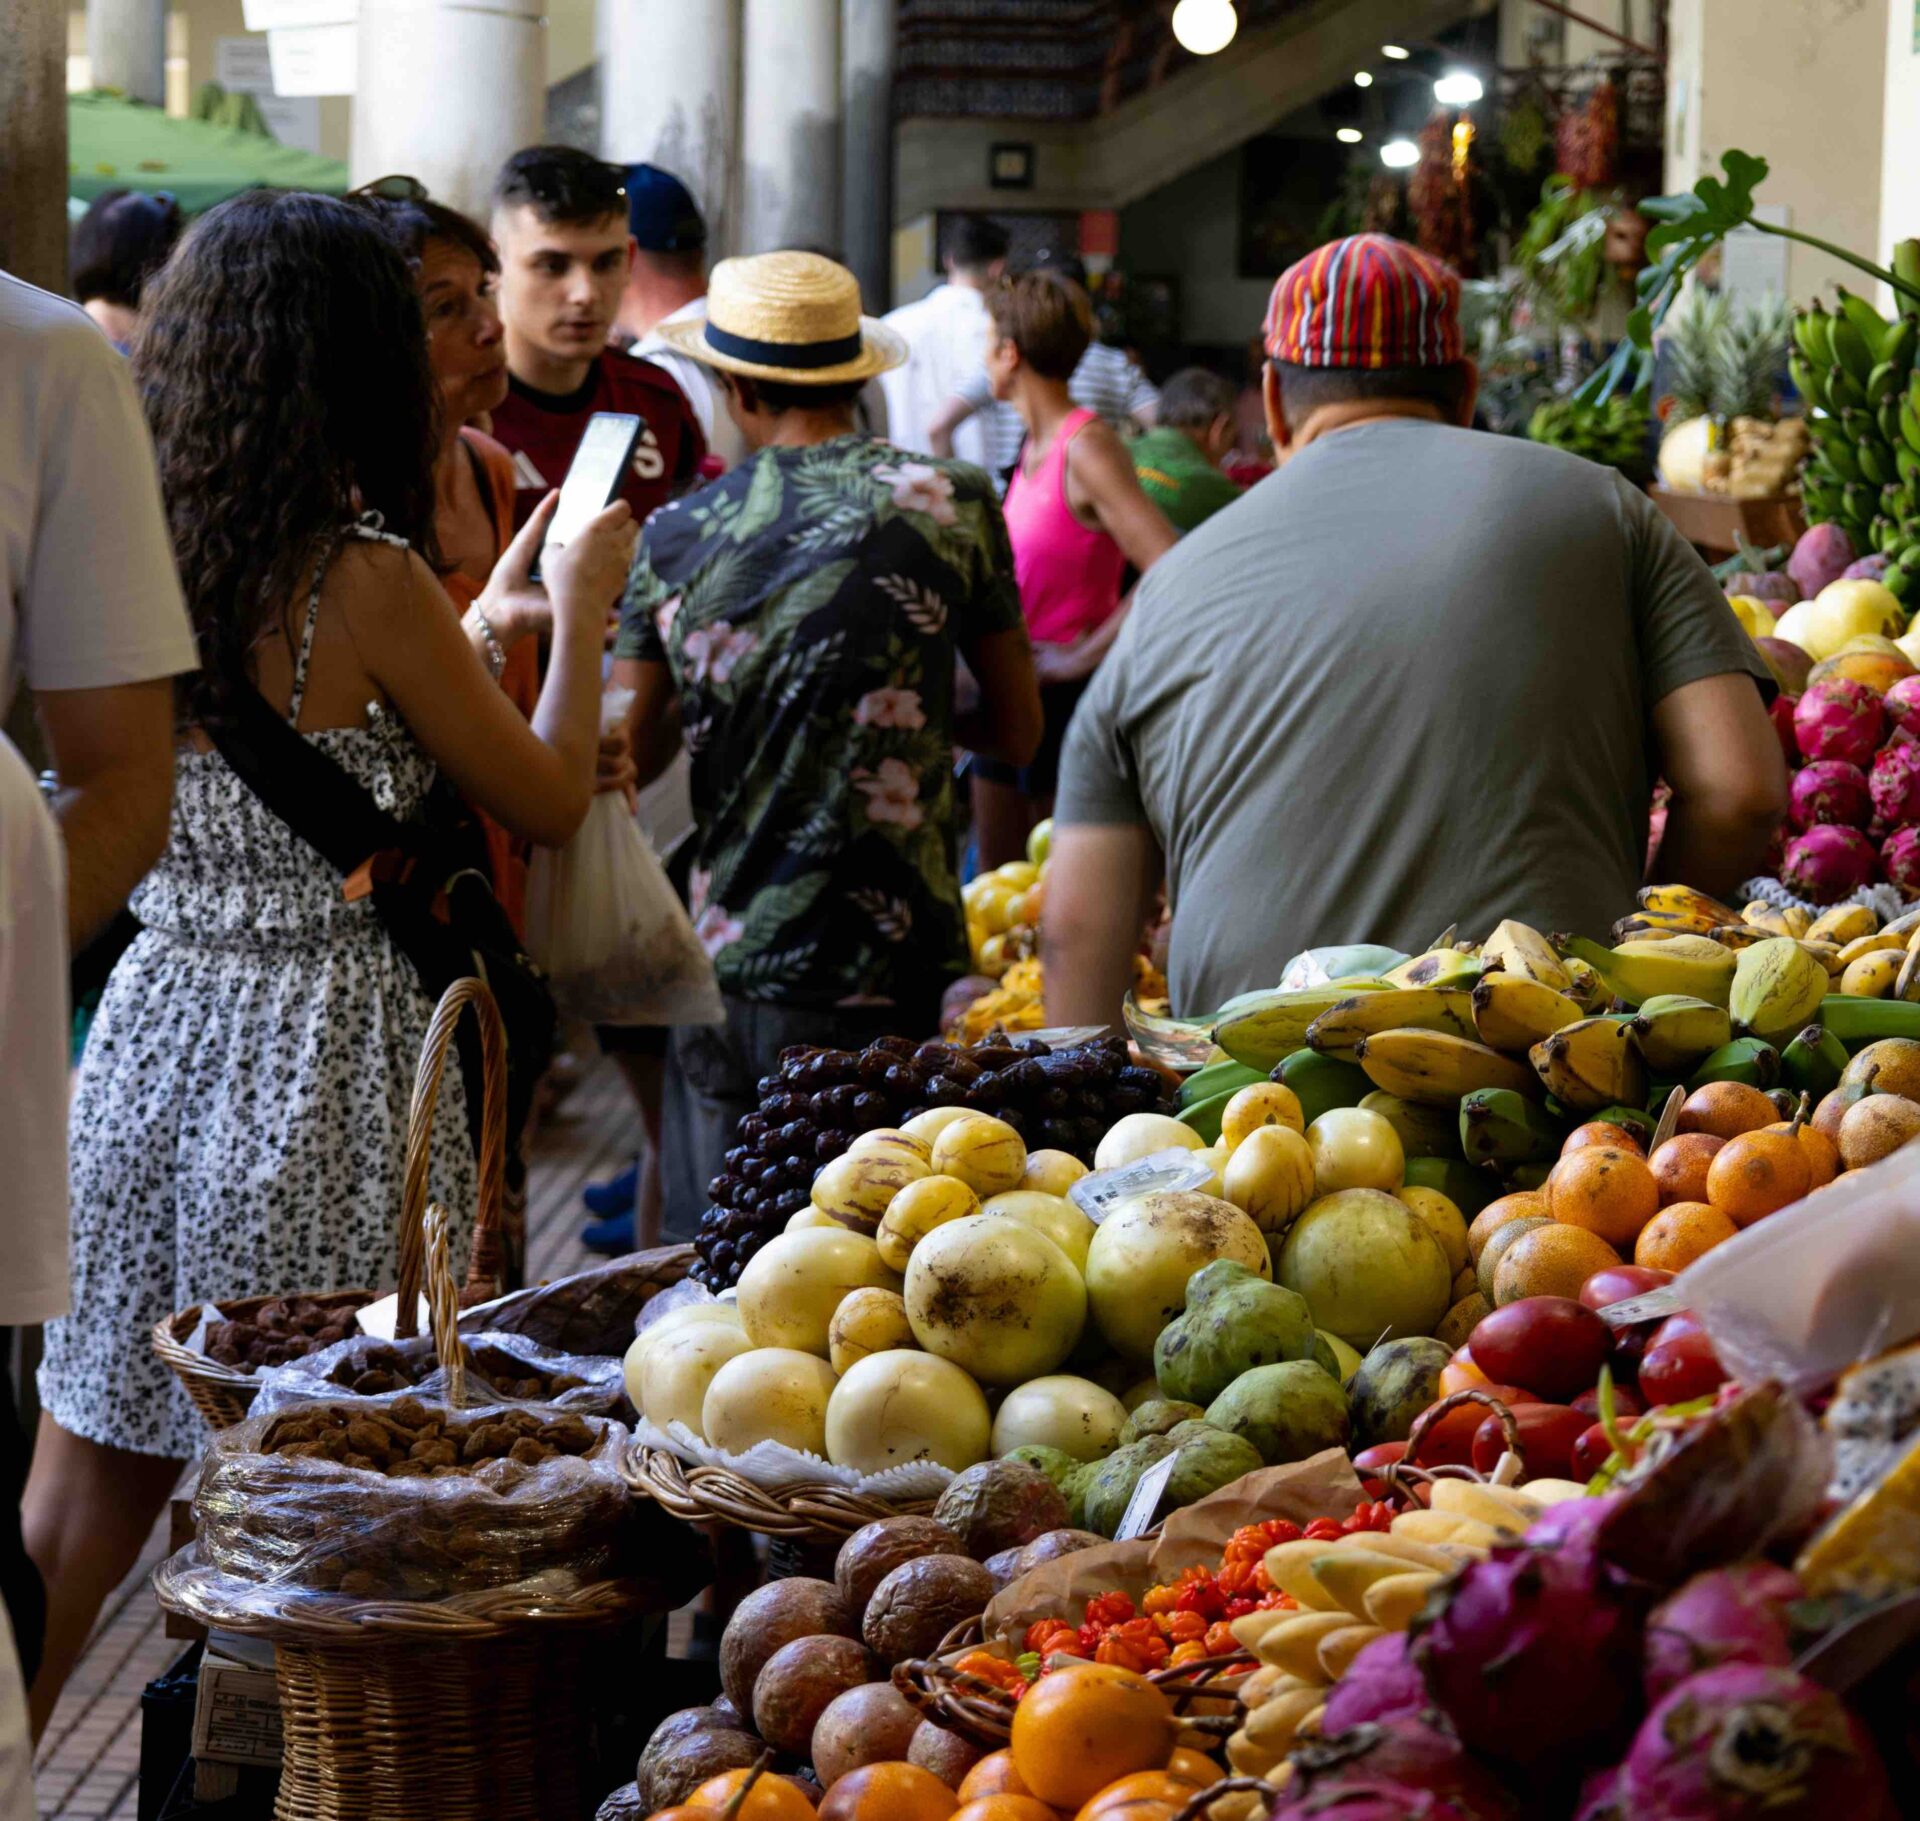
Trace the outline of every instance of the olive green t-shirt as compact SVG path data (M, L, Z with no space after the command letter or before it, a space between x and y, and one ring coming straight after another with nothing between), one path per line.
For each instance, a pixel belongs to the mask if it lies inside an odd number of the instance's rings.
M1652 504L1614 470L1527 441L1407 419L1360 425L1319 439L1168 553L1143 580L1127 623L1078 708L1066 742L1055 815L1058 824L1147 823L1164 851L1174 916L1169 971L1175 1012L1201 1015L1237 992L1274 986L1289 957L1309 946L1373 941L1418 951L1449 925L1477 937L1508 916L1545 930L1600 932L1629 909L1642 872L1655 765L1649 711L1667 693L1706 676L1745 672L1770 691L1769 672L1703 563Z

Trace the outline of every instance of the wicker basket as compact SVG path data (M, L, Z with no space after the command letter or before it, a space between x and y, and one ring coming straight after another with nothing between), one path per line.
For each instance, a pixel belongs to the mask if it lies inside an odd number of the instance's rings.
M637 1495L650 1499L670 1515L688 1523L718 1523L798 1544L837 1544L868 1524L900 1515L926 1515L937 1501L932 1498L891 1502L828 1484L799 1482L767 1489L723 1468L686 1463L667 1451L635 1443L622 1465L623 1474Z
M426 1034L413 1088L399 1225L400 1338L418 1333L416 1314L422 1271L423 1220L429 1173L433 1116L446 1059L461 1010L471 1004L480 1025L483 1066L482 1136L479 1163L479 1200L467 1287L462 1293L462 1303L482 1302L497 1294L501 1263L500 1215L505 1156L505 1041L498 1010L484 981L469 978L454 982L440 1000ZM160 1320L150 1333L154 1353L176 1374L211 1428L221 1431L244 1420L259 1388L259 1373L227 1366L185 1345L200 1320L199 1305ZM321 1293L299 1292L328 1307L358 1308L376 1298L372 1289L349 1289ZM277 1297L261 1296L216 1305L223 1319L247 1318Z

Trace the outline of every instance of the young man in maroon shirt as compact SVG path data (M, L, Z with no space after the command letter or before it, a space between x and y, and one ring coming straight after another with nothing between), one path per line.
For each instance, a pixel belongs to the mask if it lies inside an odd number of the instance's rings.
M634 256L621 171L569 146L541 146L522 150L506 161L495 187L491 230L501 259L499 299L510 377L509 397L493 414L491 433L513 455L518 478L516 520L522 522L549 490L562 484L588 420L598 411L637 413L645 423L622 493L639 520L696 481L705 446L696 418L673 379L661 368L606 346Z

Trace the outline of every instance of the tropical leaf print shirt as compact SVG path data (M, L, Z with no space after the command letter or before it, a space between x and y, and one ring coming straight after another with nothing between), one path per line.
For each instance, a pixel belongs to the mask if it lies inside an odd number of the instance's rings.
M689 908L727 994L810 1006L925 1004L968 964L956 865L952 757L955 654L982 636L1023 626L1007 530L988 477L970 465L913 457L878 439L850 436L807 448L766 448L712 484L654 513L647 521L624 599L616 655L667 663L679 698L696 824Z

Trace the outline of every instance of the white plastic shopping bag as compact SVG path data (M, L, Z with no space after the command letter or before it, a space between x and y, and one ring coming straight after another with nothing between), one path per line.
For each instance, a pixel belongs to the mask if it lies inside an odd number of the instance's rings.
M563 849L536 848L528 876L526 930L528 950L548 972L556 1001L564 1011L596 1025L718 1024L725 1016L712 965L660 863L642 835L623 793L610 792L595 796L581 827ZM633 692L614 689L602 699L602 737L623 726Z

